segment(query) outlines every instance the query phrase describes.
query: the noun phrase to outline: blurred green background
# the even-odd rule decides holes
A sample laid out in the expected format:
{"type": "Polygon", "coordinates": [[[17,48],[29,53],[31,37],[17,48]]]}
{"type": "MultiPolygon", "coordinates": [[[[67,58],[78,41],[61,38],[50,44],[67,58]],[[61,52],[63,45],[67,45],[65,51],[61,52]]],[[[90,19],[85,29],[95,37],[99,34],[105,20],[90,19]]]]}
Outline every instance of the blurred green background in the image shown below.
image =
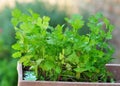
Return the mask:
{"type": "MultiPolygon", "coordinates": [[[[11,45],[16,41],[14,37],[15,33],[14,34],[14,29],[11,23],[11,17],[12,19],[11,13],[13,9],[8,7],[4,8],[0,13],[0,86],[17,86],[17,72],[16,67],[17,61],[11,57],[11,55],[13,51],[11,48],[11,45]]],[[[35,12],[41,15],[42,16],[46,15],[47,16],[51,17],[50,25],[55,26],[59,23],[59,24],[63,24],[65,21],[64,22],[64,17],[68,16],[67,15],[65,11],[62,11],[58,10],[57,6],[54,6],[50,7],[47,3],[47,7],[44,3],[37,1],[33,3],[27,3],[21,4],[16,2],[16,4],[15,8],[17,8],[21,10],[23,11],[21,12],[28,12],[25,10],[30,9],[31,9],[35,12]]]]}

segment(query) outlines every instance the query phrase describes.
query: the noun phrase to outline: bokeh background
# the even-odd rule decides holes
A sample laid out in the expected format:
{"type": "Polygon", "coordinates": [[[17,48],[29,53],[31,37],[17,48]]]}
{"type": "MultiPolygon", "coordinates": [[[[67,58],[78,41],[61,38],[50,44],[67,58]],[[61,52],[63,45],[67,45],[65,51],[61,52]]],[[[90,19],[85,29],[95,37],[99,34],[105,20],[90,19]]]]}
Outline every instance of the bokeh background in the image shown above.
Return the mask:
{"type": "MultiPolygon", "coordinates": [[[[14,37],[15,35],[15,33],[13,27],[11,23],[11,17],[12,19],[11,13],[14,8],[18,8],[22,10],[24,12],[26,12],[27,9],[31,9],[42,16],[46,15],[51,17],[50,26],[51,24],[54,28],[58,23],[61,24],[65,23],[64,18],[66,17],[70,17],[71,15],[76,13],[84,16],[84,20],[87,21],[88,16],[92,15],[90,14],[95,14],[96,12],[100,12],[110,19],[111,23],[115,25],[115,29],[113,33],[113,38],[111,42],[115,48],[115,52],[113,56],[114,57],[113,62],[113,63],[117,63],[120,64],[120,0],[0,0],[0,86],[17,86],[17,73],[16,69],[17,59],[13,59],[11,56],[11,55],[13,51],[11,48],[11,45],[16,41],[14,37]]],[[[84,27],[84,29],[80,32],[82,33],[86,33],[87,31],[86,27],[84,27]]]]}

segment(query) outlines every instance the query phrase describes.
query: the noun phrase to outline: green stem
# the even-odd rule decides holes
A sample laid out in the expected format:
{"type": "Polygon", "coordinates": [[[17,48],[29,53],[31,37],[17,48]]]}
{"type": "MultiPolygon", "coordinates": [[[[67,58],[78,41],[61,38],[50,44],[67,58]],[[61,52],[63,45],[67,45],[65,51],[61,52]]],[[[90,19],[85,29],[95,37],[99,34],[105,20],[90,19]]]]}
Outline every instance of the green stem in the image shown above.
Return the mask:
{"type": "Polygon", "coordinates": [[[80,79],[80,72],[76,72],[76,79],[80,79]]]}
{"type": "Polygon", "coordinates": [[[38,66],[35,66],[35,72],[37,78],[38,76],[38,66]]]}

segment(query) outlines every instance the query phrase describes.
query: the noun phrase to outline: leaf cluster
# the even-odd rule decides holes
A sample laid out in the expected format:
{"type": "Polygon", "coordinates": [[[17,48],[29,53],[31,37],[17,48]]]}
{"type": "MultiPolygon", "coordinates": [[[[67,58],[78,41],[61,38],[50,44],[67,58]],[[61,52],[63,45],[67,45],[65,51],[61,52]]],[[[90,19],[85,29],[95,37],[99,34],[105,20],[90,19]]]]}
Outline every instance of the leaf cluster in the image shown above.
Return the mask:
{"type": "Polygon", "coordinates": [[[24,14],[19,10],[17,9],[13,11],[12,16],[13,14],[12,22],[14,26],[16,32],[16,36],[17,42],[11,47],[17,51],[13,53],[13,57],[18,58],[21,63],[25,66],[29,66],[31,71],[32,70],[33,70],[38,80],[50,80],[55,81],[53,80],[66,81],[99,81],[99,82],[103,81],[107,81],[107,78],[109,74],[105,68],[105,64],[111,61],[113,52],[113,48],[111,46],[108,41],[113,38],[112,37],[112,33],[114,26],[110,23],[108,19],[102,15],[103,14],[98,13],[95,15],[89,17],[87,25],[89,29],[90,30],[88,34],[80,35],[78,32],[79,28],[80,29],[84,26],[84,22],[81,15],[74,15],[69,19],[70,18],[65,18],[67,24],[61,25],[58,24],[55,28],[49,25],[50,19],[49,17],[45,16],[41,17],[37,14],[29,10],[29,14],[24,14]]]}

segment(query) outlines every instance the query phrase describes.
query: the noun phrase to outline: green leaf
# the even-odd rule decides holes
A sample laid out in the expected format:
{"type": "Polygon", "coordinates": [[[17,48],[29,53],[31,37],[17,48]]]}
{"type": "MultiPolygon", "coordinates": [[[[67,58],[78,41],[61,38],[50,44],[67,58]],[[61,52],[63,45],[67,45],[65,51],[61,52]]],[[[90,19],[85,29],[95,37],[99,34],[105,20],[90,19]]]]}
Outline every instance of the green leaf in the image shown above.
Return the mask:
{"type": "Polygon", "coordinates": [[[73,53],[67,58],[66,57],[66,61],[68,61],[73,64],[78,64],[79,62],[79,58],[76,54],[75,52],[73,53]]]}
{"type": "Polygon", "coordinates": [[[82,20],[82,16],[76,14],[74,15],[73,15],[71,19],[65,18],[66,21],[71,24],[72,27],[77,30],[78,29],[79,29],[84,25],[84,21],[82,20]]]}
{"type": "Polygon", "coordinates": [[[20,44],[16,43],[17,44],[12,45],[12,48],[16,50],[21,50],[22,48],[20,44]]]}
{"type": "Polygon", "coordinates": [[[47,22],[46,23],[50,21],[50,18],[46,16],[43,16],[43,22],[47,22]]]}
{"type": "Polygon", "coordinates": [[[88,26],[94,27],[94,24],[98,22],[98,19],[95,18],[95,16],[91,16],[87,19],[89,20],[88,25],[88,26]],[[91,25],[92,25],[93,26],[91,26],[91,25]]]}
{"type": "Polygon", "coordinates": [[[39,17],[37,20],[36,24],[39,26],[43,25],[42,24],[42,19],[39,17]]]}
{"type": "Polygon", "coordinates": [[[55,71],[58,75],[59,74],[61,73],[61,68],[58,66],[56,66],[55,71]]]}
{"type": "Polygon", "coordinates": [[[112,39],[112,36],[110,32],[109,31],[106,35],[106,39],[112,39]]]}
{"type": "Polygon", "coordinates": [[[37,65],[40,65],[43,60],[44,62],[44,59],[39,59],[36,61],[37,65]]]}
{"type": "Polygon", "coordinates": [[[109,31],[112,32],[115,27],[111,24],[109,26],[109,31]]]}
{"type": "Polygon", "coordinates": [[[91,39],[89,45],[92,46],[97,45],[95,44],[98,42],[93,39],[91,39]]]}
{"type": "Polygon", "coordinates": [[[31,33],[37,30],[35,29],[34,31],[34,25],[33,25],[30,23],[23,23],[20,25],[20,29],[26,34],[27,33],[31,33]]]}
{"type": "Polygon", "coordinates": [[[45,61],[42,66],[43,66],[43,69],[47,71],[48,71],[54,68],[55,66],[53,62],[51,61],[45,61]]]}
{"type": "Polygon", "coordinates": [[[26,56],[21,56],[20,60],[18,60],[22,63],[23,63],[24,66],[29,66],[31,61],[30,59],[34,56],[32,55],[24,55],[26,56]]]}
{"type": "Polygon", "coordinates": [[[83,41],[84,41],[85,44],[88,44],[89,42],[89,37],[86,36],[83,41]]]}
{"type": "Polygon", "coordinates": [[[61,60],[65,59],[64,58],[64,55],[60,53],[59,58],[61,60]]]}
{"type": "Polygon", "coordinates": [[[84,68],[80,68],[78,67],[73,69],[75,70],[73,71],[77,71],[75,72],[81,73],[88,70],[89,69],[84,68]]]}
{"type": "Polygon", "coordinates": [[[110,23],[110,21],[106,18],[104,18],[104,22],[106,25],[106,27],[107,29],[110,23]]]}
{"type": "Polygon", "coordinates": [[[17,18],[12,18],[12,20],[11,21],[14,26],[17,26],[19,22],[17,18]]]}
{"type": "Polygon", "coordinates": [[[13,53],[12,57],[16,58],[21,57],[21,52],[17,52],[13,53]]]}
{"type": "Polygon", "coordinates": [[[71,70],[72,66],[68,63],[66,65],[67,70],[71,70]]]}
{"type": "Polygon", "coordinates": [[[17,31],[16,33],[16,37],[14,38],[19,39],[19,42],[20,40],[22,44],[24,40],[23,33],[21,31],[17,31]]]}
{"type": "Polygon", "coordinates": [[[44,16],[43,19],[43,23],[42,28],[46,30],[48,28],[49,24],[50,18],[46,16],[44,16]]]}
{"type": "Polygon", "coordinates": [[[40,15],[36,13],[35,13],[30,9],[28,10],[30,14],[31,14],[34,19],[37,19],[40,15]]]}
{"type": "Polygon", "coordinates": [[[99,19],[103,17],[103,14],[99,12],[100,13],[96,13],[95,17],[97,18],[95,19],[99,19]]]}
{"type": "Polygon", "coordinates": [[[21,11],[18,9],[14,9],[12,13],[12,16],[15,18],[20,18],[21,15],[21,11]]]}

